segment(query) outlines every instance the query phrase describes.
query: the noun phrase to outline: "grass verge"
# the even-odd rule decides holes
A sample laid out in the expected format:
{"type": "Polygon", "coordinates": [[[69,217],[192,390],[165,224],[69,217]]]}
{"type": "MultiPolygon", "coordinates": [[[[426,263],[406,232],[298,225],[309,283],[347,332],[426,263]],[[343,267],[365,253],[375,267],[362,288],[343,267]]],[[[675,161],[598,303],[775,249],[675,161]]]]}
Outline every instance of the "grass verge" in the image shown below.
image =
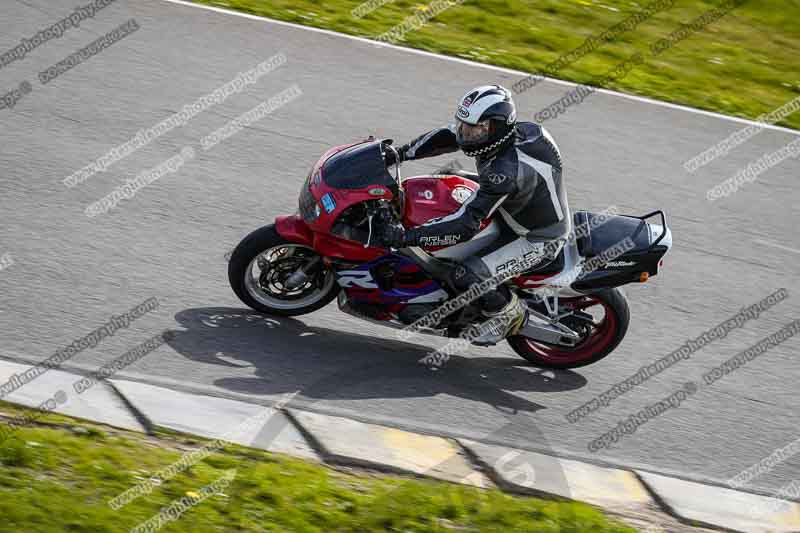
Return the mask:
{"type": "MultiPolygon", "coordinates": [[[[364,472],[344,471],[244,447],[229,445],[115,512],[106,502],[179,459],[182,453],[201,447],[206,441],[169,432],[148,436],[49,414],[37,426],[20,429],[0,446],[0,532],[127,532],[186,495],[196,496],[234,468],[237,476],[224,489],[185,511],[178,519],[167,523],[160,531],[321,533],[326,532],[500,532],[575,533],[589,531],[600,533],[631,533],[635,530],[619,525],[588,505],[507,495],[497,490],[483,490],[449,483],[364,472]]],[[[29,411],[0,401],[0,415],[8,417],[29,411]]]]}
{"type": "MultiPolygon", "coordinates": [[[[603,85],[607,88],[747,118],[755,118],[788,102],[800,95],[800,24],[800,3],[796,0],[748,0],[727,15],[658,56],[648,59],[623,78],[603,85]]],[[[535,73],[560,56],[580,46],[586,38],[597,35],[644,8],[648,0],[467,0],[440,13],[422,27],[406,33],[398,44],[535,73]]],[[[388,0],[372,0],[371,4],[381,6],[362,17],[354,17],[350,11],[364,3],[360,0],[194,0],[207,4],[359,36],[374,38],[402,22],[406,17],[431,11],[431,1],[388,0]]],[[[555,77],[589,84],[638,51],[645,53],[649,46],[721,3],[692,0],[677,0],[671,8],[657,13],[631,31],[623,33],[556,73],[555,77]]],[[[800,111],[780,121],[780,125],[800,129],[800,111]]]]}

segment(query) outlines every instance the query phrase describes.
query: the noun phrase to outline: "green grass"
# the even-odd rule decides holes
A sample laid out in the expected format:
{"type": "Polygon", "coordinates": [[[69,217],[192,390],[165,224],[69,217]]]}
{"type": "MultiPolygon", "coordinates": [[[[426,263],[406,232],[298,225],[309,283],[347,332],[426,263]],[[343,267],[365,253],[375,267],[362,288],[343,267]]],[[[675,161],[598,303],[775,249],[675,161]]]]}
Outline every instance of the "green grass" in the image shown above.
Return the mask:
{"type": "MultiPolygon", "coordinates": [[[[718,21],[635,69],[625,78],[608,84],[607,88],[744,117],[752,118],[776,108],[800,95],[800,0],[750,0],[718,21]]],[[[531,72],[537,71],[561,55],[581,45],[585,38],[596,35],[638,11],[649,2],[645,0],[468,0],[463,4],[444,11],[423,27],[407,34],[398,44],[531,72]]],[[[195,0],[208,4],[360,36],[375,37],[431,3],[399,0],[386,4],[360,19],[351,17],[351,10],[361,4],[361,0],[195,0]]],[[[590,82],[637,51],[645,52],[649,45],[720,3],[691,0],[678,0],[671,9],[658,13],[632,31],[618,36],[559,72],[556,77],[581,82],[590,82]]],[[[800,129],[799,111],[778,124],[800,129]]]]}
{"type": "MultiPolygon", "coordinates": [[[[160,531],[321,533],[336,532],[498,532],[577,533],[587,531],[602,533],[630,533],[635,530],[616,524],[590,506],[569,502],[558,502],[506,495],[496,490],[483,490],[449,483],[340,470],[243,447],[228,446],[115,512],[107,505],[107,501],[177,460],[183,452],[201,447],[204,440],[167,432],[151,437],[48,414],[47,424],[18,430],[15,437],[0,444],[0,532],[50,533],[77,532],[97,533],[127,531],[190,492],[197,492],[220,478],[228,470],[237,469],[236,479],[224,490],[185,512],[178,520],[163,527],[160,531]]],[[[0,402],[0,413],[7,416],[23,411],[19,408],[0,402]]]]}

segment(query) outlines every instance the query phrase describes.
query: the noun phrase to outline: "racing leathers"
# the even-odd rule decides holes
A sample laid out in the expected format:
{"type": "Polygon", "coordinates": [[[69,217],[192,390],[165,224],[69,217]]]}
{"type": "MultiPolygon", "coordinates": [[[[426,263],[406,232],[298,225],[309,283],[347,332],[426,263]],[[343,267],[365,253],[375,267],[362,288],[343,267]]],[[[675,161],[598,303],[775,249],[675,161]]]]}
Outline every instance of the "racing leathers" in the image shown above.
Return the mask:
{"type": "MultiPolygon", "coordinates": [[[[423,246],[452,245],[472,239],[479,232],[482,221],[493,217],[501,228],[501,238],[463,262],[461,267],[454,269],[451,282],[457,291],[465,291],[473,284],[489,278],[523,262],[531,268],[539,268],[556,257],[572,228],[572,220],[562,180],[562,164],[559,149],[549,133],[542,126],[529,122],[519,122],[508,142],[492,155],[475,157],[478,174],[468,176],[479,182],[479,188],[452,214],[404,231],[400,245],[405,246],[423,246]]],[[[429,131],[401,148],[401,157],[406,160],[421,159],[454,152],[459,149],[454,131],[452,126],[429,131]]],[[[517,298],[503,285],[481,297],[481,307],[490,315],[501,311],[517,298]]]]}
{"type": "MultiPolygon", "coordinates": [[[[405,246],[423,246],[452,245],[473,238],[480,228],[481,222],[493,216],[501,218],[507,230],[531,243],[540,243],[565,238],[571,229],[571,217],[562,180],[562,165],[559,149],[547,131],[535,123],[519,122],[511,141],[490,157],[476,156],[477,176],[471,176],[479,182],[479,188],[453,214],[433,220],[421,226],[406,230],[403,242],[405,246]]],[[[427,158],[457,151],[458,145],[451,126],[428,132],[401,148],[403,159],[408,160],[427,158]]],[[[496,273],[497,268],[490,268],[492,274],[496,273]]]]}

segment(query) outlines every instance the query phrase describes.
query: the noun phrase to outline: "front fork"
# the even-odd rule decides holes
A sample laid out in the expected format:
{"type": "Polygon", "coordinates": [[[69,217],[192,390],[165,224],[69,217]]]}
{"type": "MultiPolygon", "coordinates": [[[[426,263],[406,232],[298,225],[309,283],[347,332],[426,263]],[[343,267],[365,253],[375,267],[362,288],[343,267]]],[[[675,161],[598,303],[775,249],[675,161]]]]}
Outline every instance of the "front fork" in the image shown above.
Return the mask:
{"type": "Polygon", "coordinates": [[[308,280],[308,272],[312,270],[321,260],[321,256],[316,255],[313,259],[304,265],[289,276],[284,284],[284,285],[290,292],[306,284],[308,280]]]}

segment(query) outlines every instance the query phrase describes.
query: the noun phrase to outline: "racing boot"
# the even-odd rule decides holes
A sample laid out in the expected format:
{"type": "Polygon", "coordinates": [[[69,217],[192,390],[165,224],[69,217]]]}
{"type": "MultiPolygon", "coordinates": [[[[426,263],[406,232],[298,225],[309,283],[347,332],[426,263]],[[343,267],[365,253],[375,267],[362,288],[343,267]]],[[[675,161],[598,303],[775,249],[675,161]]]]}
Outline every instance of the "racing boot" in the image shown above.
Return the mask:
{"type": "Polygon", "coordinates": [[[470,339],[473,344],[481,346],[489,346],[494,345],[508,337],[517,333],[521,327],[525,324],[527,317],[527,307],[524,302],[520,300],[516,294],[512,293],[511,298],[507,305],[500,310],[494,313],[484,312],[484,316],[488,318],[485,322],[475,325],[467,331],[470,339]]]}

